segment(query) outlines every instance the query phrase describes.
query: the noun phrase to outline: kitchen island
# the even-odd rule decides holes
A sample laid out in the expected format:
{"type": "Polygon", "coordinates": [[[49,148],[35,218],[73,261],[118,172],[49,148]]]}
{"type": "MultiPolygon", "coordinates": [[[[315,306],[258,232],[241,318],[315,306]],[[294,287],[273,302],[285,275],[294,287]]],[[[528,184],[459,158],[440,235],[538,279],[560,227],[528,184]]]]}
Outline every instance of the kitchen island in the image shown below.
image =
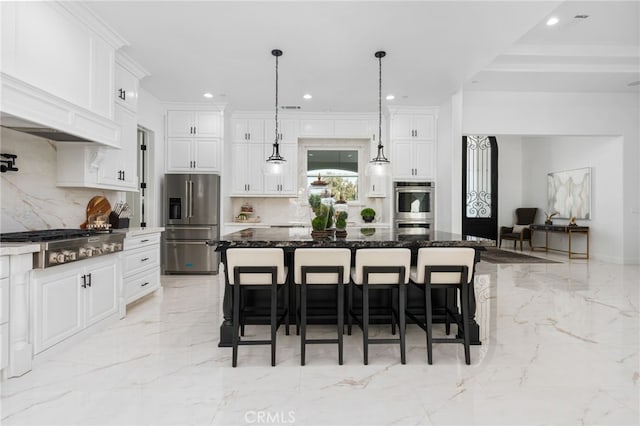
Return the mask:
{"type": "MultiPolygon", "coordinates": [[[[405,234],[391,228],[347,228],[347,236],[343,238],[330,237],[322,238],[312,238],[310,228],[251,228],[222,236],[220,240],[207,243],[221,253],[221,261],[224,267],[225,292],[223,302],[223,321],[220,327],[220,336],[219,347],[231,346],[232,326],[232,288],[229,283],[226,261],[226,250],[230,248],[264,248],[269,247],[282,248],[285,252],[285,260],[291,269],[293,262],[293,253],[296,248],[305,248],[338,247],[352,249],[352,257],[359,248],[409,248],[412,252],[412,264],[415,264],[418,249],[422,247],[471,247],[476,249],[476,264],[479,260],[479,252],[488,246],[495,246],[495,241],[471,236],[463,236],[434,230],[429,234],[405,234]]],[[[470,294],[471,307],[469,327],[472,344],[480,344],[479,335],[479,327],[475,319],[475,294],[472,286],[470,294]]],[[[418,291],[410,287],[407,296],[407,307],[412,310],[424,305],[424,296],[418,291]]],[[[436,294],[439,290],[434,290],[433,298],[435,322],[439,321],[439,314],[444,312],[444,295],[436,294]]],[[[265,319],[247,317],[247,324],[266,324],[265,319]]],[[[295,297],[290,297],[291,305],[289,310],[292,314],[290,318],[293,324],[295,317],[295,297]]],[[[331,305],[331,300],[323,300],[321,295],[317,301],[318,305],[331,305]]],[[[359,301],[354,299],[354,306],[359,306],[359,301]]],[[[289,291],[293,291],[292,285],[289,291]]]]}

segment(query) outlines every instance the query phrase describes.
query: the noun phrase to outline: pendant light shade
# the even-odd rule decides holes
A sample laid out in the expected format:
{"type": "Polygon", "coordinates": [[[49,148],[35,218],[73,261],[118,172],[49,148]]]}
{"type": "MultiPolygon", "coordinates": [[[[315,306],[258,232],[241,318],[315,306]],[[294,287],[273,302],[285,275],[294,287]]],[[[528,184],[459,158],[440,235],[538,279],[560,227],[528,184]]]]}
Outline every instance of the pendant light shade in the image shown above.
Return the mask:
{"type": "MultiPolygon", "coordinates": [[[[370,162],[371,165],[380,166],[387,166],[390,162],[384,154],[384,147],[382,141],[381,133],[382,115],[382,98],[381,94],[382,82],[382,67],[381,62],[382,58],[386,56],[386,51],[376,51],[375,56],[379,62],[379,121],[378,138],[377,155],[370,162]]],[[[381,173],[380,169],[377,173],[381,173]]]]}
{"type": "Polygon", "coordinates": [[[268,157],[266,161],[270,168],[271,173],[279,174],[282,170],[281,164],[285,163],[287,161],[280,155],[279,146],[278,138],[279,140],[278,119],[278,59],[283,53],[280,49],[275,49],[271,51],[276,60],[275,75],[275,136],[273,146],[272,154],[268,157]]]}

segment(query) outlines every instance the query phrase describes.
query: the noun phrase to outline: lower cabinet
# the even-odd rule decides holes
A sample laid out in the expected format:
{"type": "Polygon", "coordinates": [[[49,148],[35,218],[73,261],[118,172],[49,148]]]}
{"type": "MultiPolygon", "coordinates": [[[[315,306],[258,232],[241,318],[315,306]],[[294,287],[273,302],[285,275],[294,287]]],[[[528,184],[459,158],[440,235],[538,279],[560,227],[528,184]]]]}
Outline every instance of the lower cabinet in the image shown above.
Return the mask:
{"type": "Polygon", "coordinates": [[[34,354],[39,353],[101,321],[118,313],[118,306],[120,275],[117,255],[113,254],[94,260],[84,260],[76,264],[63,265],[48,269],[34,271],[32,276],[35,298],[33,330],[34,354]]]}
{"type": "Polygon", "coordinates": [[[123,272],[123,289],[124,305],[128,304],[160,288],[161,287],[160,274],[160,233],[154,233],[125,238],[124,250],[121,254],[122,258],[123,272]]]}

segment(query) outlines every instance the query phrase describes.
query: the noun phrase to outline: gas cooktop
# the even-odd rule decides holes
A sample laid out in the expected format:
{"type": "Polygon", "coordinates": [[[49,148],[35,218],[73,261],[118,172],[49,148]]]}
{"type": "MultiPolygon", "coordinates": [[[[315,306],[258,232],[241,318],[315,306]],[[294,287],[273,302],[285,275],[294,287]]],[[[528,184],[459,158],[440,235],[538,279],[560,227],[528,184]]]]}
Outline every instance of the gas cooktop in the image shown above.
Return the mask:
{"type": "Polygon", "coordinates": [[[0,234],[0,242],[39,242],[60,240],[87,237],[97,234],[95,230],[73,229],[50,229],[48,230],[42,230],[18,232],[0,234]]]}
{"type": "Polygon", "coordinates": [[[74,229],[51,229],[43,230],[19,232],[0,234],[0,242],[12,243],[31,242],[40,244],[40,251],[34,254],[34,268],[45,268],[95,257],[121,251],[123,248],[124,234],[114,234],[94,230],[74,229]]]}

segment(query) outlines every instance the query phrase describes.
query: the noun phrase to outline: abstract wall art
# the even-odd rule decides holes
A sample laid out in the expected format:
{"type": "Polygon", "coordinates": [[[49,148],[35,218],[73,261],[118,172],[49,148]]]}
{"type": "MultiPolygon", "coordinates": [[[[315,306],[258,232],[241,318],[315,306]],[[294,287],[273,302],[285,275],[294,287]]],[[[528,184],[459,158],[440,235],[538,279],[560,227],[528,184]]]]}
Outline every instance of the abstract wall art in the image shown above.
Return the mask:
{"type": "Polygon", "coordinates": [[[559,212],[557,217],[568,219],[573,216],[577,219],[591,219],[591,167],[587,167],[578,169],[548,173],[547,177],[548,183],[548,194],[547,213],[559,212]]]}

